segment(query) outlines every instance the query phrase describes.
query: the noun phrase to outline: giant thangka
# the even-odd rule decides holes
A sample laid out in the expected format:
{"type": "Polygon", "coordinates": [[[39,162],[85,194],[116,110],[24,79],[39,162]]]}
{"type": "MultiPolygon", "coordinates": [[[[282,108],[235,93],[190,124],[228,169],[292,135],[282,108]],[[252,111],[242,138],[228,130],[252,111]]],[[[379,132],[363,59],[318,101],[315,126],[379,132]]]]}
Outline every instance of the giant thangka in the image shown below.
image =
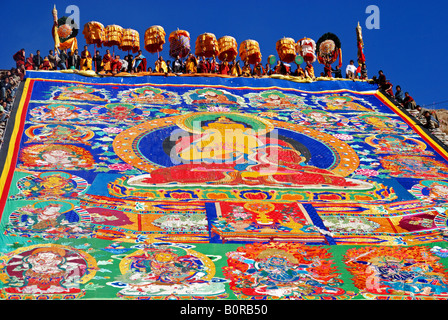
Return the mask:
{"type": "Polygon", "coordinates": [[[29,72],[15,113],[10,122],[10,140],[6,147],[1,175],[0,299],[258,299],[446,299],[448,295],[447,260],[448,250],[444,235],[447,229],[448,153],[425,131],[371,84],[359,81],[321,81],[301,83],[278,79],[149,76],[118,78],[91,78],[73,74],[29,72]]]}

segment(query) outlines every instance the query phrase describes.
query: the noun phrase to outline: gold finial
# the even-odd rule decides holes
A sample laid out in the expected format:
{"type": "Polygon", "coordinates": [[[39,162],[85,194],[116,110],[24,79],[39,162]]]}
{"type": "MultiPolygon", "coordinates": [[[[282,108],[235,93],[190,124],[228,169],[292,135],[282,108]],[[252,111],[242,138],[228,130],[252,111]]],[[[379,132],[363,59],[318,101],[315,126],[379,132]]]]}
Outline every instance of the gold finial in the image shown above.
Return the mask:
{"type": "Polygon", "coordinates": [[[57,12],[56,5],[54,5],[54,7],[52,11],[54,20],[56,22],[58,20],[57,15],[58,13],[57,12]]]}

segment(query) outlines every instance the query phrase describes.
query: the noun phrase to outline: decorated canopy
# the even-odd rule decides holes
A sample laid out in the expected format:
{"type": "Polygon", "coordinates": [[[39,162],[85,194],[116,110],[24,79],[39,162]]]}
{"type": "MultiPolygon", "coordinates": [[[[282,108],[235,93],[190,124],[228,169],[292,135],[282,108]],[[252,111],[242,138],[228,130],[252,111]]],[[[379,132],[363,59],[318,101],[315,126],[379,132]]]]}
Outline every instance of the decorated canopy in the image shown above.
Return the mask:
{"type": "Polygon", "coordinates": [[[210,58],[218,55],[218,43],[215,35],[211,33],[203,33],[197,37],[195,47],[195,55],[198,56],[203,56],[207,58],[210,58]]]}
{"type": "Polygon", "coordinates": [[[159,52],[163,50],[163,45],[165,42],[165,38],[166,34],[163,27],[159,26],[158,24],[147,29],[145,33],[145,48],[148,52],[153,53],[159,52]]]}
{"type": "Polygon", "coordinates": [[[296,51],[296,44],[294,39],[284,37],[276,42],[276,49],[278,54],[281,61],[288,63],[293,62],[297,54],[296,51]]]}
{"type": "Polygon", "coordinates": [[[248,61],[249,64],[254,64],[260,62],[261,62],[262,58],[259,45],[257,41],[248,39],[242,42],[240,45],[239,51],[240,51],[239,55],[243,61],[248,61]]]}
{"type": "Polygon", "coordinates": [[[104,45],[108,47],[117,46],[121,44],[123,33],[123,29],[121,26],[115,25],[108,25],[105,29],[105,36],[104,45]]]}
{"type": "Polygon", "coordinates": [[[222,61],[231,61],[238,56],[238,46],[236,41],[234,37],[228,36],[224,36],[218,39],[218,58],[222,61]]]}
{"type": "Polygon", "coordinates": [[[62,17],[58,19],[58,15],[57,10],[55,5],[52,12],[53,16],[53,24],[52,33],[54,41],[55,46],[55,50],[64,49],[70,49],[73,53],[78,47],[77,39],[76,37],[80,28],[72,20],[70,24],[67,23],[67,17],[62,17]]]}
{"type": "Polygon", "coordinates": [[[87,22],[84,26],[83,34],[88,45],[94,44],[98,46],[99,47],[101,47],[105,39],[105,32],[103,24],[100,23],[95,21],[87,22]]]}
{"type": "Polygon", "coordinates": [[[316,54],[315,56],[316,46],[315,41],[309,38],[305,37],[297,41],[297,45],[296,49],[298,54],[303,57],[303,60],[308,63],[314,63],[316,60],[316,54]]]}
{"type": "Polygon", "coordinates": [[[120,49],[124,51],[131,51],[134,53],[138,52],[140,49],[140,39],[139,34],[136,30],[130,29],[124,29],[123,32],[122,40],[120,45],[120,49]]]}
{"type": "Polygon", "coordinates": [[[341,59],[341,44],[339,38],[335,34],[331,33],[326,33],[320,37],[316,45],[317,58],[320,64],[331,64],[335,62],[339,58],[340,67],[342,62],[341,59]]]}
{"type": "Polygon", "coordinates": [[[190,52],[190,33],[184,30],[176,30],[171,33],[169,37],[170,47],[169,55],[174,58],[178,57],[183,58],[187,56],[190,52]]]}

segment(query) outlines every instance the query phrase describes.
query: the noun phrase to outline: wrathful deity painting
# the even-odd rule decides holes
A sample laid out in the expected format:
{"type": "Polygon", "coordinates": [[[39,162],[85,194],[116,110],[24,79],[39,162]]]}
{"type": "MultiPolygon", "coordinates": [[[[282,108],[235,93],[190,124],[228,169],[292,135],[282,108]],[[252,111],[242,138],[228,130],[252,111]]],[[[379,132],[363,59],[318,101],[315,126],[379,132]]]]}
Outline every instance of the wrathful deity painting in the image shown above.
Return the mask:
{"type": "Polygon", "coordinates": [[[0,204],[2,232],[0,236],[0,299],[25,299],[204,300],[443,300],[448,298],[447,258],[448,152],[426,131],[420,127],[372,84],[360,81],[297,83],[279,79],[237,79],[189,77],[173,80],[163,77],[129,77],[116,84],[106,79],[31,71],[20,94],[20,103],[11,118],[11,139],[2,149],[0,204]]]}

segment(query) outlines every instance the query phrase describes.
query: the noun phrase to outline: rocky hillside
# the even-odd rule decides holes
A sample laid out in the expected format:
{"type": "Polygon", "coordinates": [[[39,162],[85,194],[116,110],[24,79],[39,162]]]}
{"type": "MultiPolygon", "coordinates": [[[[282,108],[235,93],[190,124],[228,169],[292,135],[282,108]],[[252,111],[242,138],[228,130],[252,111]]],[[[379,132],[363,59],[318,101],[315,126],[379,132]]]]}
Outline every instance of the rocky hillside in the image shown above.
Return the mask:
{"type": "Polygon", "coordinates": [[[448,110],[446,109],[436,109],[436,114],[439,121],[440,129],[443,132],[447,134],[448,134],[448,110]]]}

